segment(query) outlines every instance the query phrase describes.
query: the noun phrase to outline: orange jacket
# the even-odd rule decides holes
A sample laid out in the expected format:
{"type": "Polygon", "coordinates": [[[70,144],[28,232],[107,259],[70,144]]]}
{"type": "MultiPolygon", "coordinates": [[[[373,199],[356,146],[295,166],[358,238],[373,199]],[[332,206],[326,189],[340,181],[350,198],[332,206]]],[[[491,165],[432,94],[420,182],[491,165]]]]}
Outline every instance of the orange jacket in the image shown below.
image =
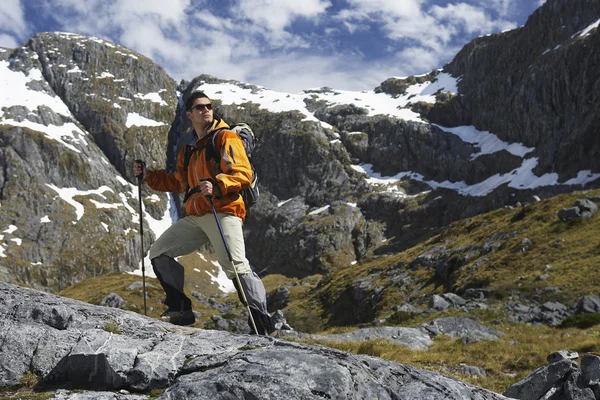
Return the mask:
{"type": "MultiPolygon", "coordinates": [[[[182,193],[199,185],[202,179],[211,179],[213,183],[213,203],[217,212],[235,215],[244,220],[246,213],[245,204],[239,192],[250,186],[252,179],[252,170],[241,139],[234,132],[223,130],[217,134],[215,142],[216,151],[220,151],[221,159],[218,171],[214,158],[207,159],[206,148],[192,152],[186,173],[183,169],[185,156],[185,146],[181,147],[177,159],[177,171],[173,173],[168,173],[164,170],[148,170],[145,180],[152,189],[159,191],[182,193]],[[215,181],[218,187],[214,187],[215,181]]],[[[199,193],[193,193],[186,203],[186,215],[196,215],[200,216],[212,212],[208,199],[199,193]]],[[[230,128],[225,122],[216,118],[209,130],[209,134],[197,141],[194,136],[195,143],[191,149],[209,144],[210,137],[216,130],[230,128]]]]}

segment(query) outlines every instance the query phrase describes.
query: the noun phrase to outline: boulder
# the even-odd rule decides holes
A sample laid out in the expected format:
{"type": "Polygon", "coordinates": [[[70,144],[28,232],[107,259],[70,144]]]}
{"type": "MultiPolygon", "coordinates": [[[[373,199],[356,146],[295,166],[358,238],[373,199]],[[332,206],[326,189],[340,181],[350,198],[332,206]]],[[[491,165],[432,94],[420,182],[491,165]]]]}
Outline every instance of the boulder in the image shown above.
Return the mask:
{"type": "Polygon", "coordinates": [[[310,338],[320,340],[336,342],[365,341],[377,339],[385,339],[391,344],[397,344],[405,346],[415,350],[426,350],[434,343],[428,333],[416,328],[397,327],[381,326],[383,327],[363,328],[351,332],[325,335],[309,335],[310,338]]]}
{"type": "Polygon", "coordinates": [[[304,399],[322,398],[369,399],[427,398],[433,400],[501,400],[503,396],[440,374],[364,355],[356,355],[320,346],[302,345],[268,337],[232,334],[228,332],[181,327],[123,310],[92,305],[54,295],[0,282],[0,387],[15,386],[26,373],[34,372],[40,379],[37,390],[54,390],[58,399],[136,399],[153,389],[166,389],[157,399],[165,400],[200,398],[215,399],[250,398],[261,400],[281,398],[304,399]],[[51,310],[56,307],[71,317],[58,329],[48,323],[52,319],[33,316],[33,310],[51,310]],[[115,321],[119,333],[105,329],[106,321],[115,321]],[[119,389],[137,393],[132,396],[103,391],[119,389]],[[82,390],[76,393],[64,391],[75,386],[82,390]]]}
{"type": "Polygon", "coordinates": [[[110,293],[110,294],[106,296],[101,300],[100,305],[108,307],[117,308],[122,308],[126,303],[126,301],[116,293],[110,293]]]}
{"type": "Polygon", "coordinates": [[[439,311],[442,311],[448,309],[451,305],[444,297],[437,295],[433,295],[430,299],[428,306],[431,310],[432,309],[439,311]]]}
{"type": "Polygon", "coordinates": [[[600,356],[592,354],[585,354],[582,358],[581,363],[582,379],[586,385],[596,385],[600,384],[600,356]]]}
{"type": "Polygon", "coordinates": [[[569,359],[563,359],[563,360],[541,367],[537,369],[521,381],[512,385],[503,393],[506,397],[525,400],[536,400],[541,398],[555,386],[562,382],[568,377],[571,372],[576,370],[576,365],[569,359]]]}
{"type": "Polygon", "coordinates": [[[588,295],[581,298],[575,308],[575,314],[592,313],[596,313],[600,312],[600,299],[596,296],[592,296],[588,295]]]}
{"type": "Polygon", "coordinates": [[[482,324],[468,318],[456,317],[450,317],[446,318],[442,318],[430,321],[420,325],[418,328],[433,336],[443,334],[455,339],[458,337],[466,339],[467,341],[488,340],[495,340],[505,335],[505,334],[493,328],[488,327],[482,324]]]}

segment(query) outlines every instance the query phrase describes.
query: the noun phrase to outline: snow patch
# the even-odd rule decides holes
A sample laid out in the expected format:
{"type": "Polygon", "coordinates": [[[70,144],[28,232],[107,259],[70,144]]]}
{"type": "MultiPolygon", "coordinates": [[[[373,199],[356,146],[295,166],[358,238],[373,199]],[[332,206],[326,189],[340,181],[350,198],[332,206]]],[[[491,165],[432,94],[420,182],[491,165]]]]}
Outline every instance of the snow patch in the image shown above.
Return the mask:
{"type": "Polygon", "coordinates": [[[11,224],[7,229],[3,231],[4,233],[11,234],[17,230],[19,229],[14,225],[11,224]]]}
{"type": "Polygon", "coordinates": [[[162,98],[158,92],[153,92],[155,93],[148,93],[143,95],[139,93],[134,95],[134,97],[144,100],[148,100],[157,103],[161,105],[168,105],[162,98]]]}
{"type": "Polygon", "coordinates": [[[162,126],[167,124],[160,122],[142,116],[136,113],[129,113],[127,117],[126,123],[126,127],[129,128],[133,126],[162,126]]]}
{"type": "Polygon", "coordinates": [[[329,209],[330,205],[326,205],[326,206],[321,207],[309,213],[309,215],[314,215],[319,214],[329,209]]]}
{"type": "Polygon", "coordinates": [[[479,131],[473,126],[461,126],[452,128],[448,128],[433,124],[435,126],[446,132],[452,133],[457,136],[466,143],[474,144],[481,148],[480,152],[476,153],[471,156],[472,160],[484,154],[491,154],[503,150],[505,150],[514,155],[522,157],[536,149],[534,148],[529,148],[520,143],[508,143],[503,141],[493,134],[487,131],[479,131]]]}
{"type": "Polygon", "coordinates": [[[593,30],[599,27],[600,25],[600,19],[591,24],[579,33],[579,37],[581,37],[589,35],[591,32],[593,30]]]}

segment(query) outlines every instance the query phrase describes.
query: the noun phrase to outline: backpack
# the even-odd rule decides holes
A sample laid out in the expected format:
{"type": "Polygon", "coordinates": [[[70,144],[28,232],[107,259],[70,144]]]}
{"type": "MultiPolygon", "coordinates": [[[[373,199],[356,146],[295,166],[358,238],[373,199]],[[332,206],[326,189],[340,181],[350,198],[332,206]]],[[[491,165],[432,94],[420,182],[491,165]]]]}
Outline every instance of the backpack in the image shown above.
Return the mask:
{"type": "MultiPolygon", "coordinates": [[[[218,169],[217,173],[220,173],[219,169],[221,158],[220,154],[216,149],[216,138],[219,133],[226,130],[233,132],[239,136],[242,141],[247,156],[250,162],[252,173],[252,181],[249,187],[239,192],[244,202],[247,210],[258,201],[260,195],[258,185],[258,176],[252,161],[252,154],[256,140],[253,132],[249,125],[245,123],[236,123],[227,128],[220,129],[210,135],[209,142],[209,151],[207,152],[215,161],[216,168],[218,169]]],[[[184,164],[184,171],[187,171],[192,152],[191,146],[186,145],[184,164]]],[[[185,196],[184,203],[192,193],[193,189],[190,189],[185,196]]]]}

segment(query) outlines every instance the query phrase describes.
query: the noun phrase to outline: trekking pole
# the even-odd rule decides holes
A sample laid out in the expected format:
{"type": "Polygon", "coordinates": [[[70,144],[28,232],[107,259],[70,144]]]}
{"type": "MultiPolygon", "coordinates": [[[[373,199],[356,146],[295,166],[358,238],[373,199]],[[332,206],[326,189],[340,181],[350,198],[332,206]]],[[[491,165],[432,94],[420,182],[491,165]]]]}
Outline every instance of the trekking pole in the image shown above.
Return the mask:
{"type": "Polygon", "coordinates": [[[140,164],[142,167],[142,173],[136,176],[138,180],[138,189],[139,205],[140,225],[141,247],[141,265],[143,281],[143,295],[144,311],[144,315],[147,315],[146,300],[145,270],[144,259],[145,255],[144,250],[143,238],[144,240],[143,229],[143,220],[142,197],[142,185],[144,177],[143,170],[146,164],[141,160],[135,160],[135,164],[140,164]]]}
{"type": "Polygon", "coordinates": [[[251,312],[250,307],[248,302],[236,268],[233,262],[232,256],[225,237],[219,220],[212,200],[212,196],[208,195],[207,198],[211,206],[214,217],[216,222],[228,256],[228,258],[233,268],[235,275],[236,281],[238,285],[244,305],[246,305],[255,334],[258,336],[258,331],[253,317],[251,312]]]}

